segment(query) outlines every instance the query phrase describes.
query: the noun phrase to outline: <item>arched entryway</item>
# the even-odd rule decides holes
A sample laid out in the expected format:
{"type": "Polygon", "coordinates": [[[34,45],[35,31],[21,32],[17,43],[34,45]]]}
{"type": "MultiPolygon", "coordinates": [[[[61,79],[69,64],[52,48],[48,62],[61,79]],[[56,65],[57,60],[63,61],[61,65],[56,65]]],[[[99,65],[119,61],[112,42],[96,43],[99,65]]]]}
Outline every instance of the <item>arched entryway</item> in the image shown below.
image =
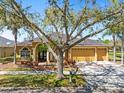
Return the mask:
{"type": "Polygon", "coordinates": [[[41,62],[46,62],[47,60],[47,46],[44,44],[38,44],[36,47],[35,53],[36,57],[35,55],[36,59],[36,61],[41,62]]]}

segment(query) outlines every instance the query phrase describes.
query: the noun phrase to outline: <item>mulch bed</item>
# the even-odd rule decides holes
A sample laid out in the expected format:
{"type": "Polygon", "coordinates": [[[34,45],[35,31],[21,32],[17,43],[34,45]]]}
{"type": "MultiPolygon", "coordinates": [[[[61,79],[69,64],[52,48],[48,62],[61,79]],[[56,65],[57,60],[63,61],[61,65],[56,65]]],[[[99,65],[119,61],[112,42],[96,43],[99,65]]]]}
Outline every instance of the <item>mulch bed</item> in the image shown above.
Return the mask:
{"type": "Polygon", "coordinates": [[[58,69],[57,68],[56,65],[50,64],[48,65],[44,64],[46,65],[38,65],[38,62],[22,62],[18,64],[23,65],[27,67],[32,68],[32,70],[36,70],[41,71],[46,70],[50,70],[54,71],[58,69]]]}

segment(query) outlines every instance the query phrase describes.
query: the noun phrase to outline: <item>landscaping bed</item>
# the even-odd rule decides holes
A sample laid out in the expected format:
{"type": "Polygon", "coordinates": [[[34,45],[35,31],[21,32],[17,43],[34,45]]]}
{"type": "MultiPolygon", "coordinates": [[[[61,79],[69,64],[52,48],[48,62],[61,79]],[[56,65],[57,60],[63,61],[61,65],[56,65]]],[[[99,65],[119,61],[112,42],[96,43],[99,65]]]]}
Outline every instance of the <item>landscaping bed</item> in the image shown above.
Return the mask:
{"type": "Polygon", "coordinates": [[[7,57],[3,58],[0,58],[0,63],[5,64],[13,61],[13,57],[7,57]]]}
{"type": "Polygon", "coordinates": [[[69,82],[69,77],[71,76],[67,75],[66,74],[65,79],[59,80],[56,78],[56,74],[43,75],[39,75],[35,74],[37,75],[0,75],[0,87],[27,87],[31,88],[44,87],[81,87],[85,85],[85,82],[82,75],[74,75],[72,79],[73,81],[74,82],[69,82]]]}

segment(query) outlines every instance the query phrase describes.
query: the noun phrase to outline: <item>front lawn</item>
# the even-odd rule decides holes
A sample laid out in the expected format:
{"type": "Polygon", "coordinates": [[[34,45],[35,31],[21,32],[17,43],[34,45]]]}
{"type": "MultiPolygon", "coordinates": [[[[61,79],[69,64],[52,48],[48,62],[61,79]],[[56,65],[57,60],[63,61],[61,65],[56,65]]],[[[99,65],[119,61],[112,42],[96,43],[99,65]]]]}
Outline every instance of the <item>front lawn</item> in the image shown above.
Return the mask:
{"type": "MultiPolygon", "coordinates": [[[[121,60],[121,52],[116,52],[116,60],[119,61],[121,60]]],[[[113,52],[109,52],[109,60],[113,60],[113,57],[114,53],[113,52]]]]}
{"type": "Polygon", "coordinates": [[[0,71],[32,71],[32,69],[30,68],[25,68],[27,67],[23,68],[25,67],[20,68],[22,67],[18,68],[7,68],[0,71]]]}
{"type": "Polygon", "coordinates": [[[66,74],[65,79],[61,80],[58,80],[56,79],[56,75],[55,74],[52,74],[48,75],[0,75],[0,87],[27,87],[31,88],[46,87],[71,87],[76,86],[74,87],[78,86],[79,87],[84,86],[85,82],[85,80],[84,80],[82,75],[75,75],[73,78],[73,83],[70,83],[69,80],[69,76],[67,75],[66,74]]]}

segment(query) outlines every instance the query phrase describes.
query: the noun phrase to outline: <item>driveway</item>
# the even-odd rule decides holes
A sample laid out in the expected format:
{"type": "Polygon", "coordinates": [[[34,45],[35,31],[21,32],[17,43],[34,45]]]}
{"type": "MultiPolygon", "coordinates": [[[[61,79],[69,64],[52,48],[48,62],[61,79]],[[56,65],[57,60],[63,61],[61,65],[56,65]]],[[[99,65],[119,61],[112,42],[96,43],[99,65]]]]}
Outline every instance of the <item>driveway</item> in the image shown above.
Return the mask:
{"type": "Polygon", "coordinates": [[[0,89],[0,93],[124,93],[124,66],[119,65],[109,62],[82,62],[77,64],[80,70],[81,70],[81,74],[83,74],[84,79],[85,77],[86,82],[87,82],[85,87],[81,88],[83,87],[75,88],[61,88],[57,87],[59,88],[49,89],[50,88],[46,89],[41,89],[43,88],[37,89],[25,89],[21,88],[23,89],[18,89],[14,88],[16,89],[10,88],[11,89],[6,88],[0,89]]]}
{"type": "Polygon", "coordinates": [[[85,89],[83,93],[124,93],[124,66],[118,65],[114,63],[110,62],[81,62],[83,63],[78,63],[79,68],[83,74],[86,80],[87,84],[86,83],[85,89]]]}

